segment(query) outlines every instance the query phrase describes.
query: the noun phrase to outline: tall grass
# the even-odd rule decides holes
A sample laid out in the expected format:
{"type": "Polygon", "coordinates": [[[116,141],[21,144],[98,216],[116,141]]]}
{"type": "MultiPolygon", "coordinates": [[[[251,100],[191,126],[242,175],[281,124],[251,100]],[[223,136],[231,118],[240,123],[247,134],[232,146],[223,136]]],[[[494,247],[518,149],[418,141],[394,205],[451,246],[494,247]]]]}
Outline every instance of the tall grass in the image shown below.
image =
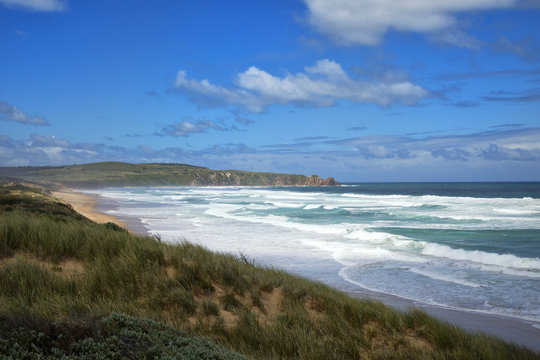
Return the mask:
{"type": "Polygon", "coordinates": [[[358,358],[385,359],[391,358],[440,359],[464,358],[487,359],[540,359],[539,354],[483,335],[473,335],[434,319],[419,311],[401,313],[378,302],[352,298],[327,286],[272,269],[261,268],[230,255],[217,254],[186,242],[174,245],[162,243],[153,238],[133,235],[116,228],[68,217],[53,216],[16,210],[0,213],[0,314],[30,314],[54,321],[73,321],[119,312],[160,321],[192,334],[206,336],[247,356],[259,359],[354,359],[358,358]]]}

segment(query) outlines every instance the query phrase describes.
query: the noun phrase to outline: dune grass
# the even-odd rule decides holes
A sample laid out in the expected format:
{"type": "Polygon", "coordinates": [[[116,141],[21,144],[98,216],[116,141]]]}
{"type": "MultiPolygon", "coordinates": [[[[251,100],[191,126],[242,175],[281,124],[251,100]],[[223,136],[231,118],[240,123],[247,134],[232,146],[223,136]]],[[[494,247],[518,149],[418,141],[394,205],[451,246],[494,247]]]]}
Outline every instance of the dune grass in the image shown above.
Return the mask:
{"type": "Polygon", "coordinates": [[[158,238],[133,235],[117,227],[102,225],[64,214],[45,213],[14,208],[0,213],[0,314],[13,319],[39,318],[54,323],[85,324],[90,319],[106,318],[112,313],[160,322],[192,336],[204,336],[247,357],[261,359],[540,359],[539,354],[485,335],[471,334],[435,319],[418,310],[403,313],[375,301],[352,298],[327,286],[279,271],[255,266],[244,257],[213,253],[201,247],[185,242],[173,245],[160,242],[158,238]]]}

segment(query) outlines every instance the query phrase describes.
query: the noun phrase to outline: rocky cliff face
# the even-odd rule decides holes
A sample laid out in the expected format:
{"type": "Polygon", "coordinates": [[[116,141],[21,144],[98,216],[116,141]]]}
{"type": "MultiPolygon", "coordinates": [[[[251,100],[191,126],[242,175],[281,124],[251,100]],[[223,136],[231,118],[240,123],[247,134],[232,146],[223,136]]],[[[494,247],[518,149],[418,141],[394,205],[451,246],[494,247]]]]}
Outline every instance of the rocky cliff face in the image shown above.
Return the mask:
{"type": "Polygon", "coordinates": [[[255,173],[231,171],[213,171],[209,174],[205,174],[194,180],[190,185],[233,186],[237,186],[242,185],[247,186],[303,186],[335,186],[340,184],[334,178],[330,177],[326,179],[321,179],[318,175],[314,175],[307,177],[300,175],[279,174],[269,173],[255,173]]]}
{"type": "Polygon", "coordinates": [[[306,186],[333,186],[340,185],[340,183],[336,181],[333,177],[329,177],[325,179],[320,178],[318,175],[313,175],[306,179],[306,186]]]}

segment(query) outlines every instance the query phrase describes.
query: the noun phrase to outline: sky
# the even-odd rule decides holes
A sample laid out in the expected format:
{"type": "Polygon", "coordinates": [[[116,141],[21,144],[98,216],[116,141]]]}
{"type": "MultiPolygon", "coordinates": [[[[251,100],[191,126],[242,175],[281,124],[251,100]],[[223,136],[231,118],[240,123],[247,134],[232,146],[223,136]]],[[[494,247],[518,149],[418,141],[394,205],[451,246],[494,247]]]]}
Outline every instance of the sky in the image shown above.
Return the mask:
{"type": "Polygon", "coordinates": [[[212,168],[292,173],[335,177],[338,181],[540,181],[540,0],[356,0],[178,1],[168,0],[148,1],[0,0],[0,166],[32,166],[77,164],[105,161],[184,163],[212,168]]]}

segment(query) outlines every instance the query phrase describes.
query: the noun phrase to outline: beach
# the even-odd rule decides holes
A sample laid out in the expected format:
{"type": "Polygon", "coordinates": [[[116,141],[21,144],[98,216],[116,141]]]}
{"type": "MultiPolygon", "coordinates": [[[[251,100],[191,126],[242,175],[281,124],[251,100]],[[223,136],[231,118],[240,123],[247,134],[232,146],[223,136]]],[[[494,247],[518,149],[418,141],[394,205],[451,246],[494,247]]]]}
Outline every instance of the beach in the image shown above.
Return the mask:
{"type": "Polygon", "coordinates": [[[97,209],[97,195],[83,194],[85,193],[70,189],[61,189],[63,190],[52,192],[53,196],[71,205],[73,209],[94,222],[103,223],[111,222],[123,227],[127,227],[126,222],[120,220],[115,216],[106,213],[97,209]]]}
{"type": "Polygon", "coordinates": [[[110,222],[122,227],[135,234],[147,235],[148,231],[141,222],[139,218],[128,216],[118,216],[107,213],[108,210],[115,207],[114,202],[108,199],[100,197],[98,194],[86,193],[72,189],[64,188],[60,190],[53,192],[53,196],[71,205],[73,209],[89,219],[99,224],[110,222]]]}
{"type": "MultiPolygon", "coordinates": [[[[315,280],[321,281],[353,296],[380,300],[388,305],[404,310],[414,307],[420,308],[432,315],[473,332],[481,332],[499,337],[508,341],[524,345],[536,350],[540,350],[540,330],[536,327],[538,323],[512,317],[463,310],[429,304],[362,288],[355,286],[338,275],[342,267],[337,261],[330,259],[323,259],[315,254],[304,254],[287,257],[280,253],[274,254],[269,250],[271,246],[262,248],[246,250],[246,254],[257,263],[266,266],[281,268],[287,271],[315,280]]],[[[132,211],[128,211],[124,208],[120,209],[119,201],[109,196],[101,196],[99,191],[80,193],[73,191],[69,191],[57,196],[71,203],[74,208],[82,209],[86,217],[97,219],[101,222],[111,221],[126,227],[135,233],[147,234],[149,230],[155,230],[148,227],[149,219],[139,217],[132,211]]],[[[233,245],[222,244],[220,247],[196,237],[185,236],[185,239],[208,247],[213,250],[236,253],[239,249],[233,245]]],[[[171,234],[164,231],[165,239],[171,239],[171,234]]],[[[176,238],[184,237],[184,233],[177,233],[176,238]]],[[[170,227],[170,233],[175,232],[174,227],[170,227]]],[[[167,228],[162,222],[162,229],[167,228]]]]}

